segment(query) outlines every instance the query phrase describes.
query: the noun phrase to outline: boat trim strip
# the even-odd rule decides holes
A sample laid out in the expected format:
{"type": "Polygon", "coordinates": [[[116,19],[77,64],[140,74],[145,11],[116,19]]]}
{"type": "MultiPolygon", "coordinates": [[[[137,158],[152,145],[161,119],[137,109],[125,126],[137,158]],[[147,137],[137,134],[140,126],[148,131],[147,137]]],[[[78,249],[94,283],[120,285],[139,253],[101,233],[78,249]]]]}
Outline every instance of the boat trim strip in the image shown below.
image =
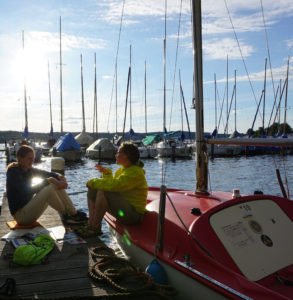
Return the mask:
{"type": "Polygon", "coordinates": [[[243,299],[247,300],[251,300],[253,299],[241,293],[222,283],[204,274],[188,265],[186,262],[182,262],[178,260],[175,260],[175,264],[176,263],[184,268],[201,277],[218,286],[228,291],[233,294],[234,294],[243,299]]]}

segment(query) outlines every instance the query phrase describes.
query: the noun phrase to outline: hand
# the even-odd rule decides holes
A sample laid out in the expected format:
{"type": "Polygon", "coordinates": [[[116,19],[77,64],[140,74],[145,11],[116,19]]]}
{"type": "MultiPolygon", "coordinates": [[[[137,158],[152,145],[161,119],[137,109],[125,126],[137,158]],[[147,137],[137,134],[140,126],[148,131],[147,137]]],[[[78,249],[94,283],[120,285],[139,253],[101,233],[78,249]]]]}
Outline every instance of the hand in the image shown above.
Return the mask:
{"type": "Polygon", "coordinates": [[[103,174],[107,174],[108,172],[108,170],[102,166],[97,164],[96,163],[95,167],[97,170],[103,174]]]}
{"type": "Polygon", "coordinates": [[[60,180],[55,179],[57,178],[51,177],[47,179],[49,180],[48,181],[52,184],[54,184],[57,188],[58,189],[63,190],[61,189],[65,189],[69,186],[68,185],[65,178],[63,178],[60,180]]]}

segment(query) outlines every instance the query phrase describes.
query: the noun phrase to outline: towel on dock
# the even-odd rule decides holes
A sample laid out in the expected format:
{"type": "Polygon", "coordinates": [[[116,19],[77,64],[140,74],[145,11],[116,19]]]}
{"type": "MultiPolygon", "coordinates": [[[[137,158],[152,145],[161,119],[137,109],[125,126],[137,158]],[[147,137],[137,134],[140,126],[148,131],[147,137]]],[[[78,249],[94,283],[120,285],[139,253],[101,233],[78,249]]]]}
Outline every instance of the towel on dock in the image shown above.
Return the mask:
{"type": "Polygon", "coordinates": [[[19,225],[15,220],[13,221],[7,221],[6,223],[10,229],[14,230],[15,229],[30,228],[31,228],[41,225],[37,221],[31,224],[27,225],[19,225]]]}

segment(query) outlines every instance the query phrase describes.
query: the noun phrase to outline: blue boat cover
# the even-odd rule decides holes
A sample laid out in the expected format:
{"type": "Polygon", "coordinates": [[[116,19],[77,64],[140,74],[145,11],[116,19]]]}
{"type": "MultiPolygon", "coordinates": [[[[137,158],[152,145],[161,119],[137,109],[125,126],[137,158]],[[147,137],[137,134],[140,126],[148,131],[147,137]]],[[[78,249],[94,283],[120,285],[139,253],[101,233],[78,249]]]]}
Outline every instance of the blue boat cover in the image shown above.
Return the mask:
{"type": "Polygon", "coordinates": [[[59,138],[53,147],[56,147],[56,150],[59,151],[74,150],[78,150],[80,151],[81,149],[79,145],[72,134],[73,133],[67,133],[59,138]]]}
{"type": "Polygon", "coordinates": [[[26,125],[24,129],[23,136],[24,138],[28,138],[29,133],[28,132],[28,126],[26,125]]]}
{"type": "Polygon", "coordinates": [[[133,129],[132,128],[129,130],[129,134],[131,137],[135,137],[143,139],[145,136],[141,134],[135,133],[133,129]]]}

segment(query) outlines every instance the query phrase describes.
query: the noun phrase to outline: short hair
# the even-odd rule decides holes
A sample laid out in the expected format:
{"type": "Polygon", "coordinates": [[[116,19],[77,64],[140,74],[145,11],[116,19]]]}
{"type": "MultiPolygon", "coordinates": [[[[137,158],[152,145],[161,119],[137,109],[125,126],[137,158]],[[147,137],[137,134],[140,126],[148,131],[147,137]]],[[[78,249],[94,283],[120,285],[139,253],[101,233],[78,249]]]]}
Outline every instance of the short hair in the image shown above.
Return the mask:
{"type": "Polygon", "coordinates": [[[123,142],[121,146],[119,148],[122,152],[126,154],[129,160],[132,164],[137,164],[140,158],[140,154],[138,148],[134,143],[130,142],[123,142]]]}
{"type": "Polygon", "coordinates": [[[34,149],[30,146],[26,145],[22,145],[18,150],[16,154],[17,158],[24,158],[27,154],[32,152],[33,153],[34,153],[34,149]]]}

